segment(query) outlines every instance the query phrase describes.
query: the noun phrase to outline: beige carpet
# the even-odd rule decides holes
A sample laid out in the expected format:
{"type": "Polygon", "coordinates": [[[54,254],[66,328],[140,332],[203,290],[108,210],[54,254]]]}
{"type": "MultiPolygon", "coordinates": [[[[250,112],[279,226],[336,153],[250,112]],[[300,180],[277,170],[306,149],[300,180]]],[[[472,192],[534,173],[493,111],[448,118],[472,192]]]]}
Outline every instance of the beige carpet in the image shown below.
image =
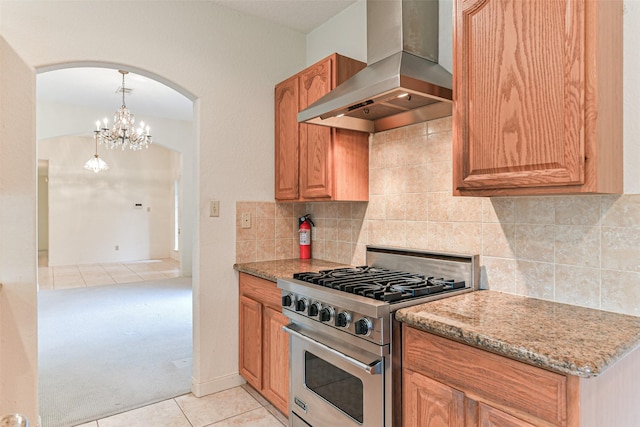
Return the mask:
{"type": "Polygon", "coordinates": [[[190,277],[145,282],[39,292],[39,403],[43,427],[68,427],[94,420],[187,393],[190,387],[192,347],[192,294],[190,277]]]}

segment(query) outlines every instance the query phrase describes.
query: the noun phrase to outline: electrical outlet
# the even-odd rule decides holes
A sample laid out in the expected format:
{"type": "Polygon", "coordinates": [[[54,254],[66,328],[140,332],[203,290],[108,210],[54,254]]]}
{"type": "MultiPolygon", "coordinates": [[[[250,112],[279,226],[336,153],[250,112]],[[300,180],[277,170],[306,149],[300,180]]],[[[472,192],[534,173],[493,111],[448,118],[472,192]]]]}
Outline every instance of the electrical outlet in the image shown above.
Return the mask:
{"type": "Polygon", "coordinates": [[[216,200],[214,201],[210,201],[210,217],[219,217],[220,215],[220,202],[216,200]]]}
{"type": "Polygon", "coordinates": [[[245,229],[251,228],[251,214],[249,213],[243,213],[241,219],[241,226],[244,230],[245,229]]]}

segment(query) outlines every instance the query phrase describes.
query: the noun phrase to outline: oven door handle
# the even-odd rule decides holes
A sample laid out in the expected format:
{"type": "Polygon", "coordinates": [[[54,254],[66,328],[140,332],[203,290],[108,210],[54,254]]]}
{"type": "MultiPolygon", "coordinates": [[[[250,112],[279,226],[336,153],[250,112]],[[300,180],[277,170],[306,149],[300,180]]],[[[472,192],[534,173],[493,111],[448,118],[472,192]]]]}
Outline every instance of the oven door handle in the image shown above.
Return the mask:
{"type": "Polygon", "coordinates": [[[375,364],[369,365],[359,361],[336,350],[322,343],[312,339],[289,327],[293,325],[291,325],[281,327],[284,331],[302,340],[317,346],[337,357],[338,357],[363,370],[367,373],[371,375],[381,374],[382,366],[382,360],[377,360],[375,364]]]}

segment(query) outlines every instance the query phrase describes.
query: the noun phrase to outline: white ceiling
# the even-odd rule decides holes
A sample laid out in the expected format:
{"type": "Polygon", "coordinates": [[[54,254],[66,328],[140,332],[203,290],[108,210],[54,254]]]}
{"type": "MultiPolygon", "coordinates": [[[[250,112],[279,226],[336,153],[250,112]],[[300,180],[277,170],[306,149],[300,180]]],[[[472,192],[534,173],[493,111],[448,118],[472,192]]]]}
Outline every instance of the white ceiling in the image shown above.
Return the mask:
{"type": "MultiPolygon", "coordinates": [[[[122,95],[117,92],[122,82],[122,76],[117,70],[100,68],[68,68],[37,74],[37,99],[41,101],[58,102],[103,110],[111,122],[113,113],[122,105],[122,95]]],[[[264,19],[306,34],[333,17],[358,0],[208,0],[214,3],[260,18],[264,19]]],[[[161,83],[137,74],[130,73],[126,75],[125,86],[132,89],[131,93],[126,95],[125,101],[128,108],[135,114],[138,121],[150,116],[187,120],[192,120],[192,101],[161,83]]]]}

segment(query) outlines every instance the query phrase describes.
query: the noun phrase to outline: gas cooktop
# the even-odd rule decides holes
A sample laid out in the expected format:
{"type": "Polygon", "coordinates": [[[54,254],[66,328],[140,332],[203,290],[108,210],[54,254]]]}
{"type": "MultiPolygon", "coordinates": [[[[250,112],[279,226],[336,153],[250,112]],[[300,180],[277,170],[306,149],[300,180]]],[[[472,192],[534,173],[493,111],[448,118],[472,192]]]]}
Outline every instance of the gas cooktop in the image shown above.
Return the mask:
{"type": "Polygon", "coordinates": [[[357,295],[391,303],[453,290],[465,288],[466,284],[464,280],[458,280],[451,278],[428,276],[420,274],[371,266],[359,266],[361,267],[330,269],[317,272],[302,272],[294,274],[293,278],[299,280],[357,295]]]}

